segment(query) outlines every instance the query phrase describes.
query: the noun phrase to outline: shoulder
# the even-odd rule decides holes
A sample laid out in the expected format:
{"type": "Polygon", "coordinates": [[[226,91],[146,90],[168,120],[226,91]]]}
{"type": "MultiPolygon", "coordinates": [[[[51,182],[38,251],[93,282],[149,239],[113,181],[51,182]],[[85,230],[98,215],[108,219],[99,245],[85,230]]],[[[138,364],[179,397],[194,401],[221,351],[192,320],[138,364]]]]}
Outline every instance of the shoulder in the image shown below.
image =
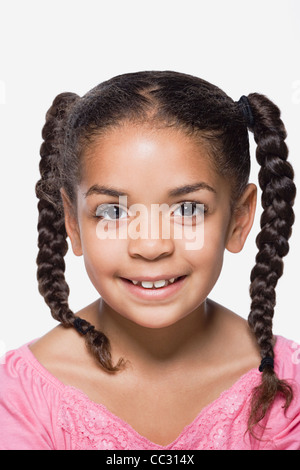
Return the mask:
{"type": "Polygon", "coordinates": [[[279,378],[287,381],[293,390],[293,399],[288,409],[284,410],[284,404],[282,397],[278,396],[273,405],[268,420],[266,434],[271,436],[272,446],[273,450],[300,450],[300,344],[281,336],[276,336],[276,341],[274,349],[275,353],[275,370],[279,378]]]}
{"type": "MultiPolygon", "coordinates": [[[[50,374],[63,383],[67,385],[79,386],[77,378],[83,373],[95,367],[95,360],[88,350],[86,346],[84,337],[77,332],[74,328],[67,328],[62,325],[58,325],[36,341],[30,345],[30,350],[36,359],[50,374]]],[[[91,323],[95,324],[94,314],[97,309],[98,300],[78,312],[78,316],[87,320],[91,323]]],[[[97,365],[97,370],[100,368],[97,365]]]]}
{"type": "Polygon", "coordinates": [[[275,368],[276,372],[281,379],[291,380],[300,383],[300,344],[292,340],[286,338],[282,336],[276,336],[276,341],[274,349],[275,355],[275,368]]]}
{"type": "Polygon", "coordinates": [[[4,389],[9,389],[24,392],[34,386],[36,389],[40,386],[45,390],[47,389],[46,385],[58,391],[62,388],[62,384],[49,374],[43,367],[35,357],[30,350],[30,343],[27,343],[16,349],[10,351],[5,354],[1,360],[0,367],[0,397],[4,389]]]}
{"type": "Polygon", "coordinates": [[[0,411],[4,409],[20,413],[23,410],[27,414],[32,410],[38,410],[43,413],[43,407],[47,408],[50,402],[53,406],[57,405],[63,385],[45,369],[43,367],[29,350],[28,343],[19,348],[8,352],[1,360],[0,369],[0,411]]]}
{"type": "Polygon", "coordinates": [[[59,407],[61,387],[59,383],[47,373],[34,357],[26,344],[16,350],[10,351],[2,358],[0,366],[0,438],[1,448],[5,450],[50,449],[55,448],[56,444],[57,433],[54,429],[55,416],[59,407]]]}
{"type": "Polygon", "coordinates": [[[209,299],[208,306],[208,310],[211,314],[214,322],[214,330],[217,334],[215,343],[217,346],[216,351],[225,351],[222,355],[227,364],[230,364],[232,368],[237,367],[237,377],[243,374],[253,368],[258,368],[260,363],[260,354],[258,345],[246,319],[242,317],[233,311],[209,299]]]}
{"type": "Polygon", "coordinates": [[[30,346],[30,350],[36,360],[57,383],[79,387],[82,385],[79,379],[82,375],[86,375],[90,368],[93,368],[94,363],[94,359],[87,349],[84,338],[76,332],[74,328],[69,328],[59,325],[30,346]]]}

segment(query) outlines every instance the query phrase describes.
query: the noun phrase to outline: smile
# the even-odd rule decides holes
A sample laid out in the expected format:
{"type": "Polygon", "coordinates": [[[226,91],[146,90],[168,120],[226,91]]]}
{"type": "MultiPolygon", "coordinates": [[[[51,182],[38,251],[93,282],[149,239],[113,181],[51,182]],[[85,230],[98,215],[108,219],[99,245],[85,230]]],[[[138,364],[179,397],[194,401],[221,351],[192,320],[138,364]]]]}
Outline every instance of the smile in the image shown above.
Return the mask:
{"type": "Polygon", "coordinates": [[[163,280],[149,281],[141,281],[131,280],[131,282],[135,285],[141,286],[142,287],[146,289],[158,289],[174,283],[178,278],[172,278],[167,280],[161,279],[163,280]]]}
{"type": "Polygon", "coordinates": [[[120,278],[124,286],[132,295],[145,299],[151,299],[162,300],[174,294],[180,290],[185,281],[187,277],[185,274],[184,276],[174,277],[166,279],[158,279],[154,280],[146,279],[132,279],[120,278]]]}

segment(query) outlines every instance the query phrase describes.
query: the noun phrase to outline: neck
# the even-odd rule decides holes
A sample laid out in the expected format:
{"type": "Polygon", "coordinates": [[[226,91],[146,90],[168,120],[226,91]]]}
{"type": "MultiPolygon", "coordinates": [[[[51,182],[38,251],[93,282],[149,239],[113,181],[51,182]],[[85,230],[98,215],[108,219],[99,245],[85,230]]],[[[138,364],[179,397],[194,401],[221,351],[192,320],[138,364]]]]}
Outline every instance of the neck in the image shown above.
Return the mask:
{"type": "Polygon", "coordinates": [[[198,352],[208,343],[211,329],[211,315],[209,315],[209,303],[206,301],[194,311],[182,319],[168,327],[160,328],[146,328],[135,323],[120,315],[109,307],[102,299],[100,299],[98,313],[99,322],[100,328],[109,339],[111,344],[113,361],[116,363],[121,356],[128,360],[136,368],[140,368],[145,371],[145,368],[150,369],[154,367],[156,369],[160,366],[165,367],[166,363],[178,366],[182,361],[193,359],[198,352]]]}

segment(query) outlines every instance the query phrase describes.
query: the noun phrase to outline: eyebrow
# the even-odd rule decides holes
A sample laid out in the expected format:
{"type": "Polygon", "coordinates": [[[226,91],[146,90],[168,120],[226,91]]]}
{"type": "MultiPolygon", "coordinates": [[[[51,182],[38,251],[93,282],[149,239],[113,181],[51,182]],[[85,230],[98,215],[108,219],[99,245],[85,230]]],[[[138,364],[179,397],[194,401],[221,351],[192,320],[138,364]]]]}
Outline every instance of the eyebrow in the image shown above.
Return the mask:
{"type": "Polygon", "coordinates": [[[117,189],[104,186],[101,186],[97,184],[96,184],[92,186],[91,186],[86,193],[84,193],[85,198],[86,198],[91,195],[96,194],[102,194],[114,197],[126,196],[126,193],[122,191],[117,189]]]}
{"type": "Polygon", "coordinates": [[[190,185],[185,185],[174,189],[169,192],[169,196],[171,197],[178,196],[194,192],[202,189],[207,190],[216,194],[216,190],[205,182],[200,182],[190,185]]]}
{"type": "MultiPolygon", "coordinates": [[[[194,192],[201,189],[207,190],[216,194],[216,190],[205,182],[200,182],[190,185],[186,185],[179,187],[173,189],[168,193],[169,197],[174,197],[194,192]]],[[[95,185],[91,186],[86,193],[84,193],[85,198],[91,195],[96,194],[101,194],[106,195],[117,198],[121,196],[127,196],[127,193],[123,191],[118,189],[95,184],[95,185]]]]}

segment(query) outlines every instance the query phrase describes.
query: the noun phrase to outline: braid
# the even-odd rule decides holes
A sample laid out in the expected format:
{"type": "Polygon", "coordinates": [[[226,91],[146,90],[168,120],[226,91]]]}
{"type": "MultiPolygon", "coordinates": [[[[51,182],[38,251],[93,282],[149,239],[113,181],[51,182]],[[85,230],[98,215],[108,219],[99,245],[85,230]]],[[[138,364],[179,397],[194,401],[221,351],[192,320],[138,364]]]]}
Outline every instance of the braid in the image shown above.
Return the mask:
{"type": "Polygon", "coordinates": [[[80,157],[97,136],[106,130],[128,120],[135,122],[154,120],[167,126],[174,126],[192,135],[203,137],[209,145],[211,155],[218,173],[232,183],[232,200],[236,200],[249,181],[250,161],[248,133],[244,121],[248,118],[248,124],[257,144],[257,160],[260,165],[259,182],[262,192],[263,213],[261,217],[261,230],[256,240],[258,251],[255,265],[251,273],[250,295],[252,302],[248,321],[258,343],[263,361],[262,383],[254,390],[249,425],[249,430],[263,418],[278,393],[285,397],[285,407],[289,407],[292,397],[292,388],[276,376],[273,366],[274,358],[272,324],[276,300],[275,291],[276,285],[283,272],[283,257],[287,255],[289,248],[288,242],[294,220],[293,204],[296,190],[293,181],[294,176],[292,167],[287,161],[288,150],[285,143],[286,133],[278,108],[264,96],[255,93],[248,96],[248,101],[243,97],[239,106],[221,90],[208,82],[189,75],[167,72],[143,72],[122,75],[100,84],[78,100],[76,95],[67,93],[58,96],[49,110],[43,132],[44,143],[41,148],[40,179],[36,188],[39,199],[39,254],[37,259],[39,288],[54,317],[67,327],[72,326],[85,337],[86,344],[106,370],[116,371],[122,360],[115,368],[112,364],[108,339],[87,322],[75,316],[68,306],[69,289],[64,277],[64,257],[68,249],[60,190],[62,186],[75,206],[75,188],[80,176],[80,157]],[[245,119],[241,119],[241,106],[245,119]]]}
{"type": "Polygon", "coordinates": [[[38,239],[37,272],[38,288],[46,303],[49,307],[53,318],[60,322],[65,327],[75,327],[78,332],[84,335],[86,343],[90,350],[96,357],[104,368],[110,371],[117,371],[123,360],[120,360],[116,367],[112,365],[109,342],[103,333],[99,332],[88,322],[75,316],[68,306],[69,287],[65,279],[65,266],[64,257],[68,251],[67,234],[65,227],[63,206],[60,193],[61,183],[61,162],[60,162],[64,139],[64,124],[67,111],[79,97],[72,93],[62,93],[56,97],[46,116],[46,122],[42,131],[43,142],[40,151],[41,158],[39,166],[41,178],[36,185],[36,195],[39,199],[38,206],[39,215],[38,224],[38,239]]]}
{"type": "Polygon", "coordinates": [[[276,300],[275,287],[283,272],[283,263],[282,258],[287,255],[289,248],[288,240],[291,235],[294,218],[293,205],[296,193],[295,186],[293,182],[294,174],[292,167],[287,161],[288,149],[284,141],[287,134],[280,116],[280,110],[265,96],[254,93],[248,96],[254,118],[254,124],[252,128],[257,146],[256,154],[257,160],[261,167],[259,173],[259,182],[262,192],[261,198],[263,210],[261,218],[261,230],[256,239],[256,243],[259,251],[256,256],[256,263],[251,273],[250,295],[252,300],[248,322],[256,337],[264,364],[262,372],[262,382],[254,391],[252,402],[252,409],[249,421],[249,430],[264,417],[278,392],[285,398],[285,410],[289,405],[292,399],[292,390],[289,384],[279,379],[276,374],[272,362],[274,355],[274,340],[272,330],[272,322],[276,300]]]}

